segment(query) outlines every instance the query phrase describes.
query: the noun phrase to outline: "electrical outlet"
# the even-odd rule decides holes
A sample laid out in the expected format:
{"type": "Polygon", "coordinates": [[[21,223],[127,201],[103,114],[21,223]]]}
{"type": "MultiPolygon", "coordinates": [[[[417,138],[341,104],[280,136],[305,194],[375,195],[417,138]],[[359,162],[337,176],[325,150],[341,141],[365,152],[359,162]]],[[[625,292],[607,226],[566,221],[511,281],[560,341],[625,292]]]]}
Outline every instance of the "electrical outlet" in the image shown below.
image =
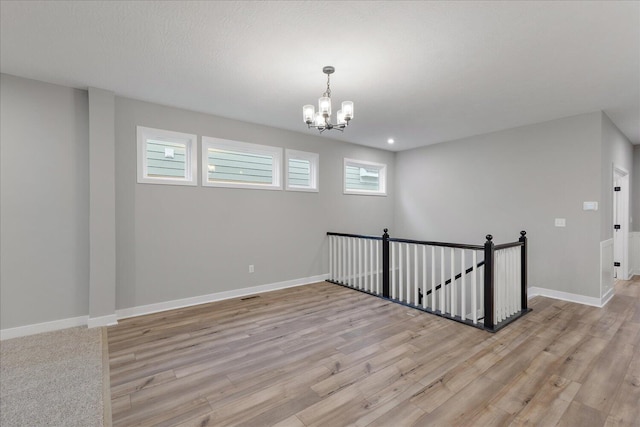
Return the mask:
{"type": "Polygon", "coordinates": [[[254,265],[249,265],[249,273],[254,273],[254,265]]]}

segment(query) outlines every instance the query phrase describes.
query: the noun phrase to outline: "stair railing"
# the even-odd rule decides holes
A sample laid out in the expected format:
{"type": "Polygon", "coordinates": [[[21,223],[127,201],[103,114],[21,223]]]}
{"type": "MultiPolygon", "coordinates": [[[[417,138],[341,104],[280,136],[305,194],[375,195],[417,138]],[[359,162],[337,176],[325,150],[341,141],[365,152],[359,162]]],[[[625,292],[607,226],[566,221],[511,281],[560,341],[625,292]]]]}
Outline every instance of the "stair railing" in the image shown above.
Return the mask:
{"type": "Polygon", "coordinates": [[[528,312],[526,291],[527,281],[526,255],[527,239],[524,230],[517,242],[495,245],[490,234],[484,245],[476,245],[391,238],[386,228],[382,237],[329,232],[329,282],[345,286],[437,315],[494,332],[528,312]]]}

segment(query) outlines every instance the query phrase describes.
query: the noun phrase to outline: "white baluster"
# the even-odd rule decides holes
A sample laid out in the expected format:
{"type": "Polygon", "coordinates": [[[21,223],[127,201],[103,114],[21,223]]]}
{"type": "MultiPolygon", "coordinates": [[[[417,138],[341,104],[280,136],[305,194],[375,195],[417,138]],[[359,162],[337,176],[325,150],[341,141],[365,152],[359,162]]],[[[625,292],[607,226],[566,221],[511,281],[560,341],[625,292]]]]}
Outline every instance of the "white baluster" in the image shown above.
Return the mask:
{"type": "Polygon", "coordinates": [[[504,295],[505,297],[505,270],[506,264],[504,255],[504,251],[498,251],[500,260],[498,269],[500,274],[499,287],[500,292],[499,293],[499,302],[497,306],[499,310],[497,318],[499,319],[498,322],[500,322],[503,320],[505,300],[504,295]]]}
{"type": "Polygon", "coordinates": [[[373,258],[372,253],[374,240],[368,240],[367,245],[368,249],[367,254],[367,266],[366,270],[368,291],[374,293],[374,284],[373,279],[374,281],[373,270],[373,258]]]}
{"type": "Polygon", "coordinates": [[[508,248],[510,249],[506,252],[507,260],[507,266],[506,268],[507,272],[506,276],[507,276],[505,292],[506,292],[506,297],[507,301],[505,313],[505,318],[511,315],[513,296],[512,294],[513,284],[511,280],[512,278],[512,248],[508,248]]]}
{"type": "Polygon", "coordinates": [[[403,291],[404,287],[403,278],[403,273],[402,269],[403,265],[403,248],[401,243],[399,243],[398,246],[399,267],[398,268],[399,283],[398,284],[399,296],[399,300],[403,302],[403,291]]]}
{"type": "Polygon", "coordinates": [[[522,247],[518,247],[518,249],[516,252],[516,258],[517,256],[516,263],[517,267],[516,272],[516,282],[515,280],[516,286],[516,312],[520,312],[522,308],[521,307],[522,291],[521,287],[521,283],[522,265],[521,263],[522,247]]]}
{"type": "Polygon", "coordinates": [[[479,291],[479,301],[480,313],[480,317],[483,317],[485,315],[484,310],[484,263],[478,270],[479,284],[480,282],[479,291]]]}
{"type": "Polygon", "coordinates": [[[368,247],[369,247],[368,256],[368,268],[367,272],[368,276],[369,291],[375,294],[375,278],[374,273],[375,261],[373,256],[374,252],[374,244],[377,243],[373,240],[369,240],[368,247]]]}
{"type": "Polygon", "coordinates": [[[370,286],[370,290],[372,293],[376,293],[376,283],[375,276],[376,278],[375,261],[375,248],[377,244],[377,240],[371,240],[369,244],[370,255],[369,257],[370,263],[369,274],[370,286]]]}
{"type": "Polygon", "coordinates": [[[515,259],[514,254],[515,248],[509,248],[509,280],[507,283],[507,287],[509,294],[509,310],[507,313],[508,316],[511,316],[515,311],[515,298],[516,293],[514,287],[516,282],[514,277],[515,265],[515,259]]]}
{"type": "Polygon", "coordinates": [[[376,246],[376,252],[375,256],[376,260],[376,291],[377,295],[381,295],[381,284],[380,257],[380,247],[382,243],[381,241],[376,241],[375,248],[376,246]]]}
{"type": "Polygon", "coordinates": [[[337,278],[339,283],[345,283],[346,279],[346,265],[347,261],[346,254],[346,247],[345,249],[347,238],[342,237],[338,237],[337,240],[338,269],[337,278]]]}
{"type": "Polygon", "coordinates": [[[422,307],[427,309],[427,266],[426,245],[422,245],[422,265],[423,269],[422,274],[423,279],[422,284],[422,307]]]}
{"type": "Polygon", "coordinates": [[[363,239],[364,252],[363,256],[364,260],[364,266],[363,273],[364,271],[363,282],[363,288],[364,290],[368,290],[368,239],[363,239]]]}
{"type": "Polygon", "coordinates": [[[461,319],[466,321],[466,276],[465,255],[465,251],[463,248],[461,251],[461,319]]]}
{"type": "Polygon", "coordinates": [[[358,289],[363,289],[363,251],[362,249],[363,239],[358,239],[358,289]]]}
{"type": "Polygon", "coordinates": [[[418,270],[419,266],[418,259],[418,245],[413,245],[414,249],[414,281],[413,285],[414,291],[414,297],[413,302],[415,306],[419,305],[419,277],[418,270]]]}
{"type": "Polygon", "coordinates": [[[337,236],[336,235],[334,243],[335,254],[334,265],[335,276],[334,280],[337,282],[341,282],[341,267],[343,263],[341,248],[340,249],[341,240],[340,242],[341,237],[337,236]]]}
{"type": "Polygon", "coordinates": [[[511,287],[511,293],[513,300],[512,310],[512,314],[518,313],[518,301],[519,303],[518,294],[519,294],[518,289],[520,288],[518,280],[518,267],[520,263],[520,258],[518,252],[520,252],[520,247],[516,246],[513,250],[513,254],[511,255],[513,258],[512,270],[511,273],[513,277],[511,287]]]}
{"type": "Polygon", "coordinates": [[[342,282],[343,262],[343,257],[344,257],[342,245],[342,239],[344,239],[340,236],[336,238],[336,244],[337,260],[338,264],[337,266],[336,281],[340,283],[342,282]]]}
{"type": "Polygon", "coordinates": [[[504,299],[503,320],[507,318],[510,304],[510,299],[509,301],[510,296],[509,289],[510,289],[509,278],[510,270],[509,266],[510,262],[509,252],[508,250],[504,252],[504,259],[505,257],[504,268],[504,299]]]}
{"type": "Polygon", "coordinates": [[[333,265],[334,248],[333,247],[333,236],[330,235],[329,238],[329,280],[334,280],[333,265]]]}
{"type": "Polygon", "coordinates": [[[395,272],[396,260],[396,253],[395,248],[396,244],[392,242],[390,243],[391,261],[391,278],[392,284],[391,288],[392,299],[396,299],[396,276],[395,272]]]}
{"type": "Polygon", "coordinates": [[[348,278],[346,272],[348,260],[348,242],[349,238],[344,237],[340,237],[338,242],[339,252],[338,258],[339,262],[339,270],[340,270],[338,274],[339,278],[339,282],[344,284],[348,283],[348,278]]]}
{"type": "Polygon", "coordinates": [[[472,301],[472,319],[474,324],[477,324],[477,288],[476,290],[477,284],[477,255],[476,251],[472,251],[472,263],[473,261],[471,277],[472,279],[471,287],[472,301]]]}
{"type": "Polygon", "coordinates": [[[441,287],[439,291],[440,293],[440,309],[443,314],[446,313],[445,294],[445,262],[444,247],[441,247],[441,251],[440,256],[441,266],[440,270],[441,274],[441,278],[440,285],[441,287]]]}
{"type": "Polygon", "coordinates": [[[410,253],[410,244],[407,244],[406,247],[406,301],[407,303],[411,303],[411,286],[410,253]]]}
{"type": "Polygon", "coordinates": [[[500,311],[501,299],[502,284],[501,277],[502,273],[501,252],[496,250],[495,255],[495,276],[496,284],[494,294],[495,301],[494,306],[494,320],[496,324],[500,322],[500,317],[501,309],[500,311]]]}
{"type": "MultiPolygon", "coordinates": [[[[431,287],[432,291],[431,295],[432,307],[432,311],[436,311],[437,308],[436,289],[437,284],[435,279],[436,275],[435,260],[435,248],[433,245],[431,248],[431,287]]],[[[440,307],[441,312],[443,307],[440,307]]]]}
{"type": "Polygon", "coordinates": [[[455,285],[456,281],[455,276],[456,275],[455,270],[455,248],[450,248],[450,272],[451,276],[450,291],[450,311],[452,316],[456,316],[456,303],[457,298],[455,285]]]}
{"type": "Polygon", "coordinates": [[[351,277],[353,272],[353,247],[352,238],[346,238],[346,249],[345,264],[346,264],[344,269],[345,281],[348,285],[352,287],[353,282],[351,277]]]}

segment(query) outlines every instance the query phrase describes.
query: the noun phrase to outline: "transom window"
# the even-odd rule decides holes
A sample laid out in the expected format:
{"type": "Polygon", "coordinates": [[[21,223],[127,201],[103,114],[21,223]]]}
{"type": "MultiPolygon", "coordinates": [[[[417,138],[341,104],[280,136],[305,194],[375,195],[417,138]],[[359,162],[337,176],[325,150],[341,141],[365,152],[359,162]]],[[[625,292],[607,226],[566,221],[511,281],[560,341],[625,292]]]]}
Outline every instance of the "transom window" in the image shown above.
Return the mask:
{"type": "Polygon", "coordinates": [[[196,147],[197,135],[137,126],[137,171],[138,183],[181,185],[197,185],[197,156],[196,147]]]}
{"type": "Polygon", "coordinates": [[[282,148],[207,137],[202,137],[202,177],[204,186],[238,188],[266,189],[277,190],[282,189],[281,177],[282,153],[282,148]]]}
{"type": "Polygon", "coordinates": [[[378,163],[344,158],[344,194],[386,195],[386,165],[378,163]]]}
{"type": "Polygon", "coordinates": [[[303,191],[318,192],[318,187],[319,154],[314,153],[287,149],[285,153],[286,161],[286,189],[290,191],[303,191]]]}

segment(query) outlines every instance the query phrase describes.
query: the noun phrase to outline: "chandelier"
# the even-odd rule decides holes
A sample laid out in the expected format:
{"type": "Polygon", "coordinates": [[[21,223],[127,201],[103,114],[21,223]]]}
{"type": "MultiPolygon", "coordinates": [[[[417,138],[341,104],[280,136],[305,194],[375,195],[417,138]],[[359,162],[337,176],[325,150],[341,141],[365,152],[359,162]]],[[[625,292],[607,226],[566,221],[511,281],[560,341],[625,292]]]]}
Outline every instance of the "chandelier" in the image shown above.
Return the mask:
{"type": "Polygon", "coordinates": [[[324,66],[323,73],[327,74],[327,86],[326,90],[318,102],[318,112],[315,112],[314,105],[303,105],[303,119],[309,128],[315,128],[322,132],[333,129],[343,131],[353,117],[354,106],[352,101],[343,101],[341,105],[342,109],[337,112],[337,121],[335,124],[331,123],[331,112],[332,114],[331,104],[330,75],[335,72],[334,66],[324,66]]]}

